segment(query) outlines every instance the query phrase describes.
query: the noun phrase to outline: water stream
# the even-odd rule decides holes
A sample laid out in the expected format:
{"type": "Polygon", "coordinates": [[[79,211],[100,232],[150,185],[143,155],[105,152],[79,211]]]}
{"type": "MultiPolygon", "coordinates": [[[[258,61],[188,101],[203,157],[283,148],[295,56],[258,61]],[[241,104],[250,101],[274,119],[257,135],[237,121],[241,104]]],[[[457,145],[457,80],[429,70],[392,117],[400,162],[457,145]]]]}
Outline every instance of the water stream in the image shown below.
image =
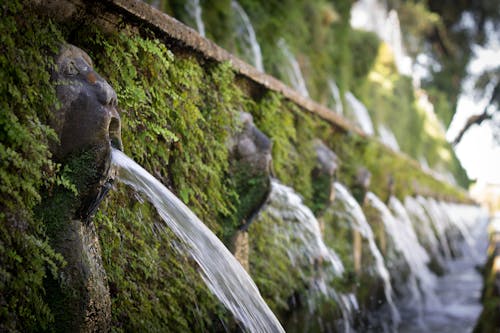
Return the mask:
{"type": "Polygon", "coordinates": [[[195,214],[162,184],[144,169],[120,151],[113,149],[112,154],[112,165],[116,169],[119,180],[145,195],[155,207],[161,217],[170,229],[185,243],[188,253],[199,265],[202,278],[212,292],[233,314],[241,324],[243,328],[250,332],[284,332],[280,323],[262,298],[254,282],[240,264],[217,237],[197,218],[195,214]]]}
{"type": "Polygon", "coordinates": [[[352,218],[352,227],[360,233],[364,239],[368,240],[369,249],[375,260],[376,271],[383,282],[385,298],[389,306],[393,323],[397,324],[400,320],[399,312],[396,307],[393,300],[393,291],[389,273],[386,267],[382,254],[376,244],[373,232],[360,206],[355,199],[343,185],[337,182],[334,184],[336,196],[336,200],[341,200],[346,206],[346,213],[350,214],[352,218]]]}
{"type": "Polygon", "coordinates": [[[439,241],[436,236],[432,228],[431,222],[421,202],[414,198],[409,196],[405,198],[404,204],[407,211],[411,218],[414,223],[415,229],[420,242],[422,244],[427,248],[431,256],[436,258],[441,264],[444,260],[442,253],[441,255],[439,241]]]}
{"type": "Polygon", "coordinates": [[[235,16],[236,24],[236,33],[237,37],[241,42],[241,46],[244,58],[248,61],[252,63],[259,71],[264,72],[264,68],[261,50],[259,43],[258,43],[255,31],[248,16],[244,10],[241,6],[237,1],[233,0],[231,3],[231,7],[236,14],[235,16]]]}
{"type": "Polygon", "coordinates": [[[202,19],[202,8],[199,0],[187,0],[186,5],[185,3],[185,8],[187,12],[193,20],[196,26],[196,28],[199,33],[202,37],[206,36],[204,23],[202,19]]]}
{"type": "Polygon", "coordinates": [[[442,213],[448,215],[451,224],[461,223],[466,228],[465,232],[469,235],[471,243],[465,241],[460,244],[460,257],[447,260],[446,264],[447,270],[445,274],[437,278],[435,286],[436,295],[439,300],[440,307],[425,308],[424,315],[421,319],[421,325],[417,325],[411,320],[403,321],[399,327],[397,332],[404,333],[437,332],[444,333],[467,333],[472,332],[482,309],[480,301],[483,279],[477,267],[486,261],[487,234],[486,229],[487,219],[485,213],[475,206],[455,205],[445,204],[442,213]],[[460,220],[456,220],[457,214],[462,214],[460,220]]]}
{"type": "Polygon", "coordinates": [[[422,297],[421,303],[413,306],[417,308],[421,316],[423,309],[432,309],[437,308],[441,305],[435,293],[436,283],[436,278],[435,274],[431,272],[427,265],[430,263],[430,257],[424,248],[420,245],[411,220],[403,204],[396,197],[391,197],[389,201],[389,207],[394,212],[394,216],[398,224],[398,236],[401,237],[398,241],[409,266],[411,274],[415,277],[418,282],[418,287],[422,297]]]}
{"type": "Polygon", "coordinates": [[[379,125],[381,126],[378,126],[378,133],[379,137],[384,144],[396,151],[400,150],[399,144],[396,137],[392,131],[387,127],[383,125],[379,125]]]}
{"type": "Polygon", "coordinates": [[[446,261],[450,261],[452,258],[450,245],[446,234],[447,224],[447,218],[440,209],[438,203],[434,199],[430,198],[425,198],[418,195],[417,200],[424,208],[428,215],[436,233],[439,241],[440,247],[446,261]]]}
{"type": "Polygon", "coordinates": [[[407,54],[404,46],[400,24],[398,15],[395,10],[388,11],[387,6],[385,1],[375,0],[358,0],[353,5],[351,9],[351,26],[357,29],[361,29],[374,32],[391,47],[394,55],[396,65],[400,73],[409,76],[412,74],[412,60],[407,54]]]}
{"type": "Polygon", "coordinates": [[[336,83],[331,77],[328,81],[328,85],[330,89],[331,95],[332,93],[333,103],[333,110],[339,114],[343,114],[343,106],[341,98],[340,91],[337,84],[336,83]]]}
{"type": "Polygon", "coordinates": [[[387,233],[394,243],[397,252],[403,257],[408,269],[408,276],[404,276],[406,281],[398,281],[398,286],[401,288],[404,284],[409,291],[411,295],[405,295],[405,307],[410,308],[415,312],[417,317],[422,318],[425,306],[435,306],[439,303],[434,293],[436,276],[428,269],[427,265],[430,259],[426,251],[420,244],[415,233],[411,222],[403,205],[396,198],[391,197],[389,201],[390,210],[375,194],[369,192],[367,195],[367,202],[378,211],[383,222],[387,233]]]}
{"type": "Polygon", "coordinates": [[[285,68],[284,69],[286,78],[295,90],[296,89],[303,97],[309,97],[309,93],[303,76],[301,71],[300,66],[297,60],[290,50],[285,40],[281,38],[278,41],[278,47],[282,52],[286,60],[285,68]]]}
{"type": "MultiPolygon", "coordinates": [[[[353,294],[343,294],[336,291],[331,285],[334,278],[341,276],[344,271],[343,263],[333,249],[329,248],[324,242],[319,222],[309,208],[303,204],[302,199],[292,188],[282,185],[276,180],[272,180],[272,188],[266,205],[262,210],[261,214],[269,215],[275,223],[273,232],[280,235],[277,247],[285,247],[287,255],[293,266],[308,283],[307,301],[308,309],[303,313],[296,313],[294,320],[310,320],[309,316],[317,310],[317,300],[324,298],[332,300],[338,305],[342,315],[342,323],[336,324],[336,329],[345,332],[351,332],[353,313],[358,309],[357,300],[353,294]],[[314,272],[311,277],[311,266],[314,272]]],[[[302,324],[302,329],[307,331],[316,324],[296,323],[294,328],[287,329],[300,331],[296,327],[302,324]]],[[[326,327],[330,323],[321,323],[326,327]]],[[[254,223],[264,223],[258,220],[254,223]]]]}
{"type": "Polygon", "coordinates": [[[354,96],[350,91],[345,94],[346,101],[348,105],[351,112],[351,116],[353,119],[367,135],[374,135],[374,129],[373,124],[368,111],[365,105],[354,96]]]}
{"type": "MultiPolygon", "coordinates": [[[[397,326],[397,332],[470,332],[481,311],[480,298],[482,279],[476,268],[484,259],[486,240],[486,219],[478,219],[485,214],[474,206],[442,203],[430,198],[406,198],[404,205],[394,197],[390,198],[388,207],[373,193],[367,193],[367,202],[379,212],[387,233],[408,266],[409,274],[406,279],[398,282],[407,284],[411,292],[407,300],[398,299],[399,310],[395,305],[390,275],[382,255],[375,242],[374,234],[360,206],[346,188],[339,183],[334,183],[337,198],[343,205],[353,228],[367,241],[369,249],[375,261],[375,269],[383,283],[384,293],[391,315],[392,324],[397,326]],[[438,278],[428,268],[430,257],[445,251],[447,273],[438,278]],[[452,259],[448,233],[454,230],[454,235],[463,241],[454,243],[453,252],[463,254],[459,259],[452,259]],[[418,240],[425,235],[430,236],[427,245],[434,250],[428,253],[418,240]],[[431,237],[434,229],[439,237],[431,237]]],[[[232,313],[242,328],[249,332],[284,332],[280,323],[262,298],[253,280],[221,242],[182,202],[154,177],[120,151],[112,150],[112,164],[118,179],[144,195],[155,207],[166,224],[185,244],[184,249],[199,265],[201,275],[210,290],[232,313]]],[[[271,193],[263,211],[282,222],[275,225],[276,231],[290,241],[285,246],[288,258],[298,270],[305,268],[303,275],[310,284],[308,295],[309,313],[313,313],[315,308],[315,293],[334,300],[342,312],[342,323],[332,326],[334,331],[352,332],[353,315],[359,309],[354,294],[341,294],[330,286],[333,279],[342,275],[344,267],[336,253],[324,243],[320,225],[311,210],[302,203],[302,199],[292,189],[273,180],[271,193]]]]}

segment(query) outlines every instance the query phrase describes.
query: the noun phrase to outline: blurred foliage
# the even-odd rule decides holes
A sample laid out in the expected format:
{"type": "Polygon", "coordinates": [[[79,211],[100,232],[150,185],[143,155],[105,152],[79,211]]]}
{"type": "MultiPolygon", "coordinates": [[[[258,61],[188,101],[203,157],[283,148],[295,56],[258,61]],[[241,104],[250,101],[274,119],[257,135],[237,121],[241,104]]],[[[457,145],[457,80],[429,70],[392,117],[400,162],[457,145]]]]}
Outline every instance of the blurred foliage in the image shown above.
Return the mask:
{"type": "MultiPolygon", "coordinates": [[[[367,106],[371,116],[377,126],[383,125],[393,131],[403,152],[418,160],[426,160],[431,168],[451,170],[458,184],[467,188],[469,182],[442,133],[441,138],[429,137],[425,130],[426,117],[417,111],[416,98],[411,79],[400,75],[396,69],[392,52],[374,33],[351,29],[349,21],[352,2],[345,0],[329,1],[323,0],[312,2],[304,0],[269,1],[253,0],[239,0],[240,4],[248,15],[255,30],[262,52],[265,71],[291,85],[286,56],[278,42],[283,40],[298,62],[311,98],[323,104],[332,105],[333,97],[328,85],[328,80],[334,80],[338,85],[342,102],[347,91],[351,91],[367,106]],[[443,161],[439,158],[442,150],[447,150],[451,158],[443,161]]],[[[459,13],[453,8],[453,15],[444,10],[452,5],[443,5],[443,9],[439,9],[435,1],[427,2],[417,0],[407,1],[393,0],[388,2],[389,9],[396,9],[400,18],[404,41],[411,56],[416,57],[423,53],[427,54],[429,64],[422,64],[430,74],[422,80],[440,122],[446,127],[451,121],[467,63],[470,58],[470,46],[460,47],[460,37],[466,32],[457,28],[459,13]],[[448,47],[445,51],[452,54],[439,54],[438,42],[432,42],[432,36],[443,37],[442,45],[448,47]]],[[[229,0],[200,2],[207,37],[251,63],[238,45],[236,30],[239,28],[229,0]]],[[[195,2],[184,0],[162,0],[160,5],[169,13],[191,26],[197,28],[189,8],[195,2]]]]}
{"type": "MultiPolygon", "coordinates": [[[[230,64],[216,64],[188,54],[175,55],[147,31],[139,38],[125,29],[121,33],[107,35],[95,28],[82,25],[59,27],[15,1],[2,4],[0,59],[2,110],[0,114],[0,298],[0,331],[40,331],[51,327],[53,316],[45,302],[44,279],[64,263],[49,245],[45,226],[33,212],[43,196],[59,185],[75,196],[75,185],[63,176],[76,170],[64,170],[52,160],[48,144],[57,140],[48,124],[57,101],[48,70],[58,46],[64,38],[87,51],[95,62],[97,69],[117,91],[121,111],[125,152],[173,190],[217,235],[226,239],[237,227],[225,219],[242,209],[236,180],[231,178],[226,143],[237,127],[235,113],[242,108],[252,113],[258,127],[273,140],[274,175],[298,191],[309,206],[317,207],[310,176],[316,162],[311,140],[318,136],[338,154],[342,162],[338,177],[349,187],[359,166],[366,166],[372,173],[372,187],[379,197],[387,196],[388,179],[395,179],[397,197],[418,194],[466,200],[464,193],[429,176],[412,161],[389,150],[373,140],[335,130],[330,124],[299,108],[276,93],[268,92],[254,101],[239,90],[230,64]]],[[[230,316],[206,288],[193,262],[180,251],[182,245],[163,225],[151,206],[141,204],[136,193],[120,185],[105,199],[96,220],[113,302],[113,331],[218,331],[232,326],[230,316]]],[[[332,97],[325,87],[330,76],[338,82],[341,92],[353,90],[368,104],[377,121],[400,122],[405,126],[393,131],[400,136],[422,125],[409,79],[398,75],[391,60],[377,58],[383,47],[373,34],[351,30],[348,19],[351,1],[322,1],[291,0],[272,2],[241,0],[254,24],[262,46],[266,71],[279,77],[284,56],[275,47],[279,38],[284,38],[302,66],[312,98],[325,103],[332,97]],[[375,85],[372,74],[379,72],[384,82],[375,85]]],[[[252,266],[271,270],[283,267],[282,280],[271,281],[264,276],[255,277],[273,307],[286,311],[289,294],[303,287],[303,281],[288,271],[290,263],[276,261],[276,267],[269,267],[272,241],[265,237],[271,227],[265,223],[254,226],[252,266]]],[[[230,50],[234,50],[229,1],[207,1],[202,2],[208,36],[230,50]]],[[[416,139],[421,135],[415,132],[412,138],[401,143],[414,157],[441,148],[416,139]]],[[[187,15],[184,1],[164,1],[161,5],[168,13],[187,15]]],[[[446,90],[436,85],[440,103],[452,111],[446,90]]],[[[349,244],[345,243],[340,251],[348,252],[349,244]]]]}
{"type": "Polygon", "coordinates": [[[40,21],[36,13],[23,7],[20,1],[11,1],[0,4],[0,28],[2,32],[0,46],[0,92],[2,97],[0,101],[0,285],[0,331],[19,332],[34,332],[50,328],[53,317],[46,302],[43,281],[46,276],[56,274],[64,259],[50,247],[43,225],[34,213],[34,209],[41,201],[41,188],[59,185],[71,186],[66,180],[55,176],[60,166],[51,160],[49,145],[57,139],[54,131],[47,125],[57,104],[54,86],[49,82],[50,76],[49,70],[53,63],[51,55],[57,51],[62,38],[60,33],[50,21],[40,21]]]}

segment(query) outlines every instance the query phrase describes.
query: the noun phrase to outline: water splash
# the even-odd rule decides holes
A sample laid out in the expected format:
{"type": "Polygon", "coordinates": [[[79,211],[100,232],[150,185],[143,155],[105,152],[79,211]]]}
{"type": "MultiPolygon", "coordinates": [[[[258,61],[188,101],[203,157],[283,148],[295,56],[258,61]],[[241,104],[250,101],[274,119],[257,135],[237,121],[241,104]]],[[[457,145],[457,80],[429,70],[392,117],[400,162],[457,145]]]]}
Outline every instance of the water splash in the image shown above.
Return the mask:
{"type": "Polygon", "coordinates": [[[420,243],[424,245],[441,268],[445,268],[444,258],[440,250],[440,244],[433,230],[430,219],[420,201],[412,197],[406,196],[404,204],[406,209],[413,221],[420,243]]]}
{"type": "Polygon", "coordinates": [[[484,211],[477,206],[439,202],[432,199],[421,198],[419,203],[417,199],[405,198],[405,205],[413,208],[412,216],[422,216],[415,220],[419,222],[430,218],[426,212],[421,212],[425,207],[430,210],[440,209],[440,218],[447,218],[446,231],[448,238],[462,249],[461,256],[446,261],[447,270],[444,275],[437,278],[436,289],[436,294],[439,299],[439,307],[426,308],[422,322],[425,328],[417,327],[412,321],[402,322],[398,330],[402,332],[472,332],[480,314],[482,308],[480,300],[482,285],[482,277],[476,268],[478,264],[483,264],[486,259],[487,234],[485,226],[486,220],[484,211]],[[464,237],[460,239],[461,235],[453,232],[453,228],[460,224],[471,237],[473,247],[472,249],[464,237]],[[420,202],[427,203],[428,206],[422,206],[420,202]],[[483,254],[477,257],[473,253],[483,254]],[[461,243],[457,242],[455,238],[459,238],[461,243]]]}
{"type": "Polygon", "coordinates": [[[417,196],[417,200],[425,209],[436,232],[438,240],[439,240],[440,248],[444,255],[445,260],[449,261],[452,258],[450,246],[446,233],[446,229],[448,228],[448,220],[439,207],[438,203],[432,198],[425,198],[421,196],[417,196]]]}
{"type": "Polygon", "coordinates": [[[346,100],[351,111],[354,117],[354,121],[358,124],[365,133],[369,135],[374,135],[374,128],[368,111],[365,105],[354,96],[351,92],[347,92],[345,95],[346,100]]]}
{"type": "MultiPolygon", "coordinates": [[[[271,186],[271,191],[267,202],[260,214],[270,216],[273,221],[280,221],[275,224],[274,232],[280,235],[278,246],[284,247],[290,261],[294,267],[309,284],[307,301],[309,306],[309,313],[313,313],[316,308],[316,300],[322,298],[333,299],[339,307],[342,314],[344,331],[350,332],[353,314],[357,309],[357,301],[354,295],[339,293],[330,285],[334,278],[341,276],[344,271],[344,266],[337,254],[324,243],[320,224],[310,209],[304,205],[301,198],[292,188],[283,185],[272,179],[271,186]],[[311,277],[311,267],[314,267],[314,273],[311,277]]],[[[253,223],[260,223],[260,220],[253,223]]]]}
{"type": "Polygon", "coordinates": [[[398,246],[405,257],[412,273],[418,281],[420,290],[424,296],[425,307],[429,309],[436,308],[440,305],[435,293],[436,283],[436,277],[429,269],[427,265],[430,261],[430,257],[424,248],[420,244],[414,230],[412,222],[403,204],[396,197],[391,197],[389,201],[389,207],[394,212],[394,216],[399,223],[396,230],[394,230],[397,237],[398,246]]]}
{"type": "Polygon", "coordinates": [[[331,78],[328,81],[328,83],[332,96],[334,104],[333,107],[336,112],[340,114],[343,114],[343,107],[339,89],[335,81],[331,78]]]}
{"type": "Polygon", "coordinates": [[[166,224],[184,243],[187,251],[199,265],[202,278],[215,296],[228,308],[247,331],[252,332],[284,332],[279,322],[262,298],[256,286],[251,278],[234,257],[214,234],[198,219],[196,215],[155,178],[135,162],[120,151],[112,149],[112,164],[117,170],[119,180],[145,195],[154,206],[166,224]]]}
{"type": "Polygon", "coordinates": [[[202,37],[206,37],[205,28],[202,18],[202,9],[199,0],[187,0],[186,5],[185,3],[185,8],[187,12],[194,21],[196,26],[196,28],[199,33],[202,37]]]}
{"type": "Polygon", "coordinates": [[[288,252],[291,259],[295,262],[299,262],[305,258],[309,264],[313,264],[315,260],[320,259],[330,267],[335,276],[340,276],[344,271],[344,267],[341,261],[335,252],[326,246],[323,240],[319,223],[310,209],[302,203],[302,199],[290,188],[281,184],[274,179],[271,183],[272,187],[268,202],[264,211],[278,219],[287,220],[286,227],[281,231],[289,237],[300,241],[290,242],[296,245],[290,248],[288,252]]]}
{"type": "Polygon", "coordinates": [[[397,324],[400,320],[399,312],[396,307],[393,300],[393,292],[389,273],[385,265],[383,257],[376,244],[373,232],[360,206],[355,199],[343,185],[335,181],[334,185],[336,193],[336,200],[341,200],[346,206],[346,211],[352,218],[352,227],[360,233],[364,239],[368,241],[369,248],[375,260],[376,266],[376,270],[383,282],[384,288],[384,293],[391,312],[391,316],[394,324],[397,324]]]}
{"type": "Polygon", "coordinates": [[[399,151],[400,149],[398,142],[393,132],[387,127],[383,125],[378,126],[378,131],[379,137],[384,144],[396,151],[399,151]]]}
{"type": "Polygon", "coordinates": [[[233,0],[231,3],[231,7],[236,14],[235,18],[237,22],[236,29],[236,34],[239,40],[243,41],[242,42],[243,55],[247,61],[251,61],[253,64],[259,71],[264,72],[263,60],[260,46],[257,40],[255,31],[248,16],[244,10],[241,6],[237,1],[233,0]]]}
{"type": "Polygon", "coordinates": [[[309,93],[303,76],[298,62],[295,57],[289,49],[286,42],[282,37],[278,41],[278,46],[281,50],[286,59],[287,65],[285,68],[285,73],[286,77],[294,89],[296,89],[301,95],[305,97],[309,97],[309,93]]]}

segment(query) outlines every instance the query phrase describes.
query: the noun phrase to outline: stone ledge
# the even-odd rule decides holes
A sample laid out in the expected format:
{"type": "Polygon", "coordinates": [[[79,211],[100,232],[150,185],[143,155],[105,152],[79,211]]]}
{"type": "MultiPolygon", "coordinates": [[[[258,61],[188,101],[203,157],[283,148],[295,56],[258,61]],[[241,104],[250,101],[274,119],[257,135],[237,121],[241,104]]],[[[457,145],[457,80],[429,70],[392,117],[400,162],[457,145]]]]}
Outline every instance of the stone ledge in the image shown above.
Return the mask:
{"type": "MultiPolygon", "coordinates": [[[[314,114],[344,132],[349,132],[364,138],[369,137],[361,129],[355,126],[342,116],[330,109],[302,95],[279,80],[258,70],[235,56],[211,41],[201,36],[198,32],[159,10],[140,0],[105,0],[101,1],[91,0],[29,0],[55,20],[68,22],[91,21],[100,26],[112,30],[118,30],[125,25],[140,30],[145,28],[151,31],[168,46],[177,50],[194,53],[209,61],[224,62],[230,62],[235,72],[253,84],[279,93],[306,111],[314,114]]],[[[382,143],[377,137],[371,137],[371,139],[377,141],[387,152],[409,162],[412,166],[433,178],[443,182],[430,172],[422,168],[420,164],[403,152],[396,151],[382,143]]]]}

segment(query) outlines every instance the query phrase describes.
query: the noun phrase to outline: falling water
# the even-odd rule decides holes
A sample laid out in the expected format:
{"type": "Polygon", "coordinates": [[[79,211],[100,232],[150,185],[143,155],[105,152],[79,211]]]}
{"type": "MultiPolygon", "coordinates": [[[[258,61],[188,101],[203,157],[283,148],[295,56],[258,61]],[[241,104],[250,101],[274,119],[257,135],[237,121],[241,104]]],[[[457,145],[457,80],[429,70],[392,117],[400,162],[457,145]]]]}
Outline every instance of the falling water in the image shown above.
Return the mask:
{"type": "Polygon", "coordinates": [[[396,234],[399,238],[397,241],[409,265],[411,272],[418,280],[420,289],[423,294],[426,308],[431,309],[440,305],[435,295],[436,276],[430,271],[427,265],[430,261],[430,257],[424,248],[420,244],[414,230],[412,222],[403,204],[396,197],[391,197],[389,201],[390,209],[394,212],[394,216],[398,223],[396,234]]]}
{"type": "Polygon", "coordinates": [[[421,202],[414,198],[409,196],[407,196],[404,203],[407,211],[413,219],[414,223],[420,243],[424,245],[431,253],[431,255],[440,267],[440,268],[444,268],[444,260],[443,256],[440,251],[439,241],[436,236],[432,228],[431,223],[429,217],[422,206],[421,202]]]}
{"type": "Polygon", "coordinates": [[[440,246],[445,258],[447,261],[451,260],[451,251],[449,243],[446,234],[447,224],[447,220],[446,216],[443,216],[443,213],[440,209],[438,203],[434,199],[430,198],[427,199],[418,195],[417,200],[424,208],[428,214],[436,232],[437,236],[439,240],[440,246]]]}
{"type": "Polygon", "coordinates": [[[384,41],[390,46],[394,54],[395,62],[399,72],[405,75],[412,75],[412,63],[411,59],[407,54],[403,42],[399,19],[396,11],[392,10],[388,13],[386,6],[380,0],[360,0],[353,4],[351,11],[351,25],[355,28],[374,32],[384,41]]]}
{"type": "Polygon", "coordinates": [[[168,227],[184,242],[189,253],[198,264],[201,270],[202,277],[209,288],[232,313],[245,329],[251,332],[284,332],[279,322],[262,298],[254,282],[239,263],[220,241],[189,209],[162,184],[140,166],[120,151],[113,149],[112,154],[112,164],[117,169],[118,179],[145,195],[154,206],[168,227]]]}
{"type": "Polygon", "coordinates": [[[396,151],[399,151],[400,149],[398,142],[393,132],[388,128],[381,124],[378,128],[378,133],[381,140],[384,144],[396,151]]]}
{"type": "Polygon", "coordinates": [[[402,255],[407,264],[409,271],[409,276],[405,277],[405,281],[397,281],[400,289],[404,286],[407,287],[410,293],[410,297],[405,299],[407,308],[411,308],[417,312],[417,320],[423,316],[424,304],[423,291],[428,289],[433,290],[435,281],[433,275],[428,269],[426,265],[429,260],[428,256],[424,249],[419,244],[410,222],[405,215],[404,208],[395,198],[390,198],[390,204],[397,213],[397,219],[391,212],[387,206],[374,194],[369,192],[366,197],[370,205],[378,211],[388,234],[394,243],[397,251],[402,255]]]}
{"type": "Polygon", "coordinates": [[[384,293],[388,304],[390,308],[393,322],[397,324],[400,320],[400,315],[393,301],[393,293],[389,273],[385,265],[383,257],[375,242],[373,231],[368,223],[364,214],[360,206],[354,198],[342,184],[336,182],[334,185],[336,194],[336,199],[341,200],[346,206],[346,211],[353,217],[353,228],[359,232],[368,242],[369,248],[376,262],[376,269],[378,274],[382,280],[384,285],[384,293]]]}
{"type": "Polygon", "coordinates": [[[252,61],[253,64],[259,71],[264,72],[264,68],[263,63],[261,49],[256,37],[256,34],[249,18],[246,13],[237,1],[233,0],[231,3],[231,7],[236,14],[236,18],[240,18],[237,23],[236,32],[238,39],[242,41],[243,52],[246,60],[248,61],[252,61]]]}
{"type": "Polygon", "coordinates": [[[335,111],[340,114],[343,114],[343,107],[339,89],[335,81],[331,78],[328,81],[328,83],[332,96],[334,104],[333,106],[335,111]]]}
{"type": "Polygon", "coordinates": [[[188,13],[194,21],[196,25],[196,28],[199,33],[202,37],[206,37],[205,31],[205,27],[202,18],[202,9],[199,0],[187,0],[186,5],[185,3],[185,8],[188,13]]]}
{"type": "Polygon", "coordinates": [[[314,292],[336,301],[341,311],[344,320],[343,325],[345,332],[350,330],[353,311],[357,310],[357,302],[355,296],[351,294],[346,295],[338,292],[329,285],[333,278],[341,276],[344,271],[344,266],[335,252],[324,243],[319,223],[310,209],[302,203],[302,198],[291,188],[283,185],[272,179],[272,188],[266,206],[262,209],[261,214],[267,214],[272,217],[274,221],[280,221],[284,223],[276,223],[274,232],[278,233],[281,237],[278,246],[285,246],[288,257],[295,269],[299,270],[304,278],[308,275],[307,270],[321,262],[320,268],[315,273],[310,286],[310,294],[308,298],[309,311],[313,312],[316,306],[314,292]]]}
{"type": "MultiPolygon", "coordinates": [[[[483,264],[486,258],[487,237],[485,212],[476,206],[443,203],[421,197],[409,204],[413,200],[405,199],[407,205],[416,207],[414,202],[421,203],[420,208],[426,207],[429,214],[423,214],[422,219],[426,215],[434,214],[434,218],[446,219],[446,233],[455,226],[464,230],[460,233],[468,234],[470,245],[467,241],[457,245],[463,248],[460,252],[462,256],[447,260],[447,270],[445,274],[437,278],[435,288],[440,306],[436,307],[426,308],[423,320],[426,332],[440,332],[447,333],[472,332],[481,311],[480,301],[482,285],[482,275],[476,270],[477,265],[483,264]]],[[[416,333],[424,331],[420,328],[410,322],[403,322],[398,328],[399,333],[416,333]]],[[[444,222],[439,228],[445,228],[444,222]]],[[[449,237],[460,236],[456,234],[449,237]]],[[[421,212],[413,215],[421,215],[421,212]]]]}
{"type": "Polygon", "coordinates": [[[326,246],[323,240],[320,228],[319,223],[310,209],[302,203],[302,199],[290,188],[281,184],[275,180],[272,180],[272,187],[268,202],[264,210],[266,212],[278,219],[287,221],[285,228],[281,231],[299,242],[294,242],[299,245],[290,248],[288,252],[291,259],[295,262],[300,262],[301,258],[306,258],[309,264],[313,264],[315,260],[320,259],[329,266],[334,274],[338,276],[343,273],[344,269],[342,262],[334,251],[326,246]]]}
{"type": "Polygon", "coordinates": [[[303,76],[298,62],[295,57],[291,52],[288,47],[288,46],[283,38],[278,40],[278,46],[281,50],[287,61],[287,65],[285,69],[286,73],[285,74],[293,88],[297,90],[301,95],[305,97],[309,97],[309,95],[305,81],[303,76]]]}
{"type": "Polygon", "coordinates": [[[399,73],[410,76],[412,73],[412,63],[411,59],[407,54],[403,42],[399,18],[397,13],[395,10],[391,10],[388,15],[385,24],[385,33],[384,39],[391,47],[393,51],[394,55],[395,62],[398,69],[399,73]]]}
{"type": "Polygon", "coordinates": [[[478,207],[474,206],[457,204],[449,203],[441,203],[441,205],[448,216],[451,224],[455,226],[458,230],[462,237],[463,237],[473,256],[476,256],[477,254],[474,247],[474,236],[472,230],[474,229],[476,220],[478,215],[478,207]]]}
{"type": "Polygon", "coordinates": [[[361,128],[366,134],[370,135],[374,135],[374,128],[368,111],[365,105],[354,96],[351,92],[347,92],[345,95],[346,100],[352,113],[353,113],[354,119],[353,119],[361,128]]]}

